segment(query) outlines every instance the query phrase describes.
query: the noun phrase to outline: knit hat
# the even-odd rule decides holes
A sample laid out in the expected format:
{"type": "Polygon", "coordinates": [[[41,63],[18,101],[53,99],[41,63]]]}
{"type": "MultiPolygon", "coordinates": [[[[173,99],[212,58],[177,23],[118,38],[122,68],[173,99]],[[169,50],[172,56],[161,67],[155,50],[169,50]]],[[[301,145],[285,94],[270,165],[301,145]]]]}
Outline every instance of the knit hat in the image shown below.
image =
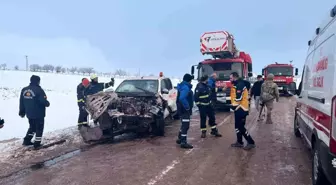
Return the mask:
{"type": "Polygon", "coordinates": [[[87,86],[88,86],[90,82],[88,82],[90,81],[86,78],[82,80],[82,85],[86,87],[87,86]]]}
{"type": "Polygon", "coordinates": [[[35,84],[35,85],[39,84],[40,80],[40,77],[35,75],[32,75],[30,79],[31,84],[35,84]]]}
{"type": "Polygon", "coordinates": [[[192,81],[193,77],[193,76],[189,74],[185,74],[183,77],[183,81],[190,82],[192,81]]]}

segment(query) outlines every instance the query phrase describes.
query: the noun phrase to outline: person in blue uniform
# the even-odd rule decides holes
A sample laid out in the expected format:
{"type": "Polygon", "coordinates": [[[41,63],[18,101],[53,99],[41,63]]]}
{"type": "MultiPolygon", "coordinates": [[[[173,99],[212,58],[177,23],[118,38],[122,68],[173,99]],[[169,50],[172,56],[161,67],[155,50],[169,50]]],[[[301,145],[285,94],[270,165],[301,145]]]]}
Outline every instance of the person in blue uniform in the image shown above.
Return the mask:
{"type": "Polygon", "coordinates": [[[189,129],[190,123],[190,116],[192,115],[193,101],[193,95],[192,86],[191,82],[193,78],[193,76],[189,74],[185,74],[183,78],[183,82],[177,85],[177,88],[178,92],[176,101],[178,112],[181,118],[181,126],[176,143],[180,145],[181,148],[191,149],[193,146],[187,142],[187,134],[189,129]]]}
{"type": "Polygon", "coordinates": [[[26,116],[29,122],[29,128],[24,138],[23,145],[27,146],[30,145],[34,145],[34,148],[37,149],[41,147],[41,144],[44,127],[44,120],[46,113],[46,107],[51,106],[44,91],[40,85],[40,77],[38,76],[32,75],[30,79],[30,85],[23,88],[20,94],[19,111],[19,116],[23,118],[26,116]],[[31,141],[35,134],[35,140],[33,144],[31,141]]]}
{"type": "Polygon", "coordinates": [[[217,137],[221,137],[223,135],[219,134],[215,121],[216,123],[215,112],[213,106],[211,106],[211,93],[212,93],[211,89],[208,85],[207,83],[208,77],[206,74],[205,76],[201,77],[200,81],[197,85],[195,89],[195,93],[194,97],[195,103],[197,106],[199,110],[200,114],[200,120],[201,138],[205,138],[207,130],[206,125],[206,120],[208,116],[209,118],[209,124],[211,128],[211,135],[213,135],[217,137]]]}

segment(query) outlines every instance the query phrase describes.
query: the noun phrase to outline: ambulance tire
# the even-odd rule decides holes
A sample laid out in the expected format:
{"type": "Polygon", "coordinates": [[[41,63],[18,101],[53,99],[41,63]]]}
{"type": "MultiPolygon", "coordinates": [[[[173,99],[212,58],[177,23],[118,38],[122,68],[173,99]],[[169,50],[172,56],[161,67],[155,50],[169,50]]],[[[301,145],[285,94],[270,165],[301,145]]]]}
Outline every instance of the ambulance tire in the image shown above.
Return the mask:
{"type": "Polygon", "coordinates": [[[299,116],[295,115],[294,122],[294,132],[295,136],[299,138],[300,136],[301,138],[301,134],[298,128],[298,117],[299,116]]]}
{"type": "Polygon", "coordinates": [[[313,140],[312,157],[312,184],[315,185],[325,185],[329,184],[329,183],[323,171],[322,166],[320,159],[319,146],[319,142],[317,141],[318,139],[315,141],[313,140]]]}

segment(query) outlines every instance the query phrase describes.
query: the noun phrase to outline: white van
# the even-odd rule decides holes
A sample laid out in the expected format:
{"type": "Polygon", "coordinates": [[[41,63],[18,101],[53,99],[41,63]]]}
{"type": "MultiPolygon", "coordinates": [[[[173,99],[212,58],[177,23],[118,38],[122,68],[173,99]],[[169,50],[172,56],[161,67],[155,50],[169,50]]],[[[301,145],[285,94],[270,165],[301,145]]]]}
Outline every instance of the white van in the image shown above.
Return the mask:
{"type": "Polygon", "coordinates": [[[308,42],[309,47],[306,60],[303,68],[302,79],[297,92],[298,98],[295,110],[294,131],[297,137],[303,136],[312,150],[312,185],[327,185],[329,180],[331,184],[336,185],[336,15],[336,5],[330,12],[329,18],[323,24],[316,28],[314,38],[308,42]]]}

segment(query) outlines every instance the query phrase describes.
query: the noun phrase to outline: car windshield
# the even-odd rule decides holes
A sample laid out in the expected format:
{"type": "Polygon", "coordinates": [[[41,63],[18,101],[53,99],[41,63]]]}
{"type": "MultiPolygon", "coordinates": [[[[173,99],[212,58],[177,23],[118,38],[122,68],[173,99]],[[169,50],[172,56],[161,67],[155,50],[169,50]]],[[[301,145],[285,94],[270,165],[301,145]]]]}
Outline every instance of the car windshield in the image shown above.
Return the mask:
{"type": "Polygon", "coordinates": [[[147,93],[145,92],[157,93],[158,91],[158,80],[124,80],[117,88],[115,92],[120,93],[147,93]]]}
{"type": "Polygon", "coordinates": [[[270,67],[266,69],[266,70],[268,74],[271,73],[275,76],[293,76],[293,68],[289,67],[270,67]]]}
{"type": "Polygon", "coordinates": [[[222,80],[226,81],[230,79],[230,75],[232,72],[236,72],[240,75],[238,76],[242,76],[243,68],[243,67],[242,63],[234,62],[222,62],[224,63],[220,63],[206,64],[202,66],[202,70],[200,70],[199,76],[207,75],[210,76],[211,74],[215,72],[217,74],[218,80],[222,80]]]}

